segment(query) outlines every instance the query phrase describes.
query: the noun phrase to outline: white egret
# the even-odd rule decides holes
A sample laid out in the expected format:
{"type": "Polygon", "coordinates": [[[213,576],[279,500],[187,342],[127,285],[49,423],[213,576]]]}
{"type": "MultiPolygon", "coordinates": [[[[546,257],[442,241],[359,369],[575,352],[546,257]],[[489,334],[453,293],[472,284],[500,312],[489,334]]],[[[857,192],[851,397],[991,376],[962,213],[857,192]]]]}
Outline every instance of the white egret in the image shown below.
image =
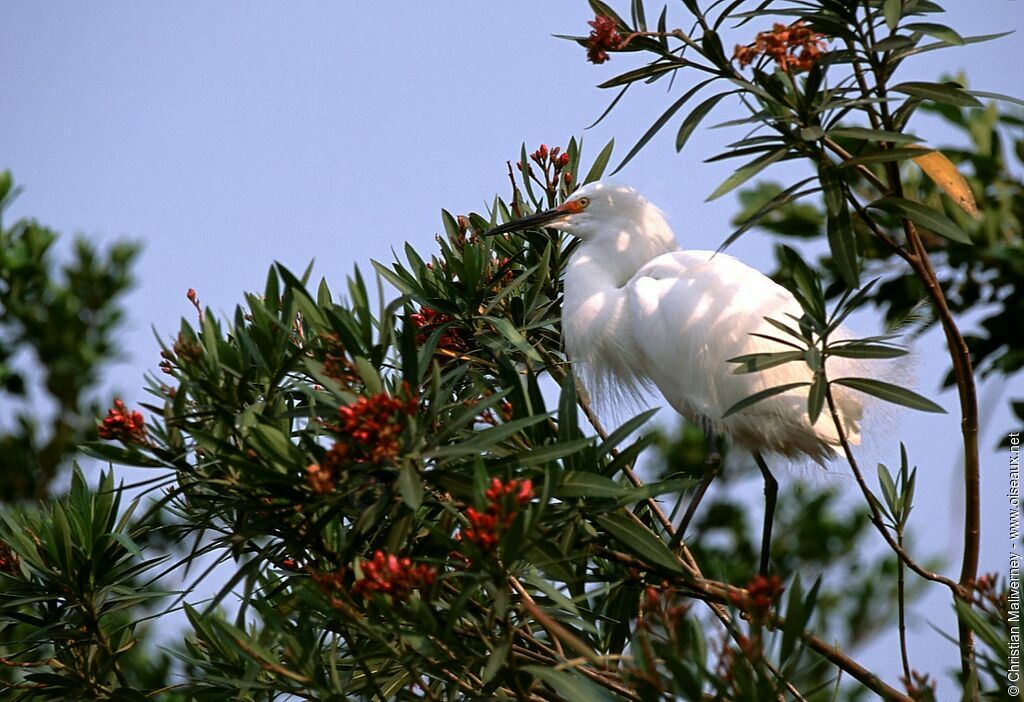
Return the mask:
{"type": "MultiPolygon", "coordinates": [[[[488,233],[496,234],[533,227],[546,227],[563,231],[580,240],[565,273],[562,324],[567,354],[583,384],[595,394],[621,389],[632,390],[652,383],[678,413],[712,433],[725,433],[737,444],[751,451],[765,479],[766,510],[762,539],[761,571],[766,573],[777,484],[762,456],[763,451],[793,458],[807,456],[820,464],[833,456],[840,441],[832,416],[825,411],[812,426],[808,418],[806,386],[777,395],[723,418],[723,414],[736,403],[769,387],[812,381],[812,372],[804,362],[785,363],[756,373],[737,374],[727,359],[746,354],[792,350],[780,343],[751,333],[778,336],[766,317],[788,322],[787,314],[799,317],[804,313],[792,293],[758,271],[725,254],[698,250],[680,250],[662,211],[630,187],[595,181],[579,189],[560,206],[499,226],[488,233]]],[[[850,392],[836,386],[833,391],[843,429],[850,443],[858,443],[862,405],[850,392]]],[[[698,488],[680,528],[679,537],[718,467],[713,467],[698,488]]]]}

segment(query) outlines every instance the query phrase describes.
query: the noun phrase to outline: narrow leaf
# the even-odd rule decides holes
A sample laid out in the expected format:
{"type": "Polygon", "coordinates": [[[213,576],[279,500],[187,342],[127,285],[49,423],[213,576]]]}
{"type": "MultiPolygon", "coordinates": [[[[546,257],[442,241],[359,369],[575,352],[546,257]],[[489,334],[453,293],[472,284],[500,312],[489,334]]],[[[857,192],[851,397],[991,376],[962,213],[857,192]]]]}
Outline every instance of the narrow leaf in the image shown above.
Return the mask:
{"type": "Polygon", "coordinates": [[[679,573],[683,572],[681,567],[666,543],[650,530],[642,526],[620,512],[593,516],[594,521],[609,532],[628,552],[653,565],[657,565],[669,571],[679,573]]]}
{"type": "Polygon", "coordinates": [[[946,410],[936,403],[912,391],[890,383],[873,379],[848,377],[834,380],[832,384],[842,385],[874,396],[888,402],[905,406],[922,411],[945,414],[946,410]]]}
{"type": "Polygon", "coordinates": [[[766,389],[752,395],[734,404],[722,415],[722,420],[744,409],[771,397],[799,387],[804,387],[811,384],[807,382],[799,382],[795,383],[791,383],[766,389]]]}
{"type": "Polygon", "coordinates": [[[757,158],[736,171],[718,186],[705,201],[709,202],[731,191],[754,176],[768,166],[786,156],[788,152],[788,147],[783,147],[757,158]]]}
{"type": "Polygon", "coordinates": [[[933,151],[927,154],[912,159],[930,179],[936,183],[959,206],[972,217],[978,217],[978,207],[972,191],[967,181],[950,159],[939,151],[933,151]]]}
{"type": "Polygon", "coordinates": [[[611,139],[598,155],[585,177],[583,181],[584,184],[599,180],[603,174],[611,157],[614,147],[614,139],[611,139]]]}
{"type": "Polygon", "coordinates": [[[638,141],[612,173],[612,175],[619,172],[638,153],[690,98],[714,79],[712,78],[699,83],[684,94],[666,110],[644,134],[638,141]]]}
{"type": "Polygon", "coordinates": [[[891,86],[889,90],[945,104],[966,107],[982,107],[982,103],[966,92],[962,87],[955,83],[938,83],[918,81],[910,81],[891,86]]]}
{"type": "Polygon", "coordinates": [[[684,119],[677,134],[676,141],[676,148],[677,152],[681,151],[684,146],[695,129],[720,100],[731,93],[727,92],[714,95],[710,97],[695,107],[684,119]]]}
{"type": "Polygon", "coordinates": [[[951,240],[970,245],[972,242],[968,235],[954,222],[944,214],[924,204],[902,198],[889,197],[881,199],[868,205],[870,207],[894,213],[907,218],[915,223],[951,240]]]}

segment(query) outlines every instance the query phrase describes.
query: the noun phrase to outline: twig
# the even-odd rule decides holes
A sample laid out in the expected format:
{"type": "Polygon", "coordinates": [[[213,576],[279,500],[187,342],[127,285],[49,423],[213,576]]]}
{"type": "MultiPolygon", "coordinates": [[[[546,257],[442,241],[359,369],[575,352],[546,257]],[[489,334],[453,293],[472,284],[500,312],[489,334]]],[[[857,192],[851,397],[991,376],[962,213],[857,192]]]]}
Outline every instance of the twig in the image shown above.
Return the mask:
{"type": "Polygon", "coordinates": [[[924,579],[945,585],[956,595],[961,595],[960,586],[954,581],[949,578],[927,570],[918,564],[891,535],[884,522],[884,518],[878,504],[878,500],[871,491],[865,480],[851,448],[835,404],[831,386],[827,384],[825,394],[827,404],[836,427],[837,433],[846,458],[871,511],[871,520],[890,547],[908,567],[924,579]]]}

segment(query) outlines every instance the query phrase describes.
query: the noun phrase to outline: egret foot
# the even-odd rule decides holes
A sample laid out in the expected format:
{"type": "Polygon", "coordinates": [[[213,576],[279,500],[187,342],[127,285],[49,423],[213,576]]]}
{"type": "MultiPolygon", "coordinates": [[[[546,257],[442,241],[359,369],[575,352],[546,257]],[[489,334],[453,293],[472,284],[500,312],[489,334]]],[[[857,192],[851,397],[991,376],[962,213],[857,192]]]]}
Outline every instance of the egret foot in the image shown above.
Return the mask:
{"type": "Polygon", "coordinates": [[[721,455],[718,450],[716,438],[709,428],[705,426],[705,434],[707,441],[707,449],[705,463],[705,472],[685,512],[679,527],[670,542],[670,547],[674,549],[682,540],[689,525],[698,507],[710,485],[717,476],[721,466],[721,455]]]}
{"type": "Polygon", "coordinates": [[[768,572],[772,531],[778,488],[778,484],[760,453],[755,451],[753,456],[764,478],[765,511],[762,538],[759,572],[762,576],[766,576],[768,572]]]}

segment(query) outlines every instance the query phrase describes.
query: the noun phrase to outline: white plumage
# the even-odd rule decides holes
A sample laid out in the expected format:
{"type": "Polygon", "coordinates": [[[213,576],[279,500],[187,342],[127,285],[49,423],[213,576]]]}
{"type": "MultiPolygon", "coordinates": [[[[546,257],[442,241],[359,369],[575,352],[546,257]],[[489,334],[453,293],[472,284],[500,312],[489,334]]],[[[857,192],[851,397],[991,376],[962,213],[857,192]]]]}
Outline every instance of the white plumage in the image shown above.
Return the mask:
{"type": "MultiPolygon", "coordinates": [[[[807,386],[775,395],[723,419],[725,412],[739,401],[771,387],[812,380],[812,371],[801,360],[776,366],[758,372],[738,374],[728,359],[747,354],[792,350],[789,346],[750,333],[779,337],[780,331],[765,321],[766,316],[790,325],[803,313],[791,292],[731,256],[711,251],[681,251],[662,212],[634,189],[604,181],[585,185],[558,207],[495,228],[493,234],[540,225],[564,231],[581,240],[568,265],[565,277],[562,325],[568,356],[592,394],[612,394],[654,385],[681,416],[731,437],[738,444],[752,451],[765,477],[767,499],[761,569],[766,572],[776,485],[760,454],[767,451],[791,457],[806,456],[820,463],[833,456],[840,442],[834,419],[826,410],[812,426],[807,411],[807,386]]],[[[860,442],[861,401],[843,387],[833,386],[837,412],[849,442],[860,442]]],[[[838,358],[829,359],[829,376],[864,375],[857,361],[838,358]]],[[[717,468],[712,468],[684,520],[684,527],[717,468]]],[[[849,336],[841,329],[835,333],[838,338],[849,336]]]]}
{"type": "MultiPolygon", "coordinates": [[[[831,415],[824,411],[812,427],[807,417],[807,387],[772,397],[722,420],[722,415],[735,403],[766,388],[797,382],[810,382],[813,374],[804,362],[791,362],[756,373],[737,374],[728,359],[745,354],[792,349],[750,333],[755,332],[778,337],[781,332],[765,321],[766,316],[790,324],[803,313],[793,294],[758,271],[723,253],[680,250],[661,211],[631,188],[596,181],[578,190],[567,203],[586,202],[582,210],[554,219],[548,226],[566,231],[582,241],[567,265],[562,326],[568,353],[587,384],[599,391],[616,382],[629,387],[652,383],[679,414],[693,421],[706,423],[752,451],[769,451],[792,457],[804,454],[819,462],[832,456],[840,441],[831,415]]],[[[858,443],[862,408],[858,397],[834,386],[839,413],[850,442],[858,443]]],[[[846,374],[848,362],[832,359],[829,375],[846,374]]]]}

